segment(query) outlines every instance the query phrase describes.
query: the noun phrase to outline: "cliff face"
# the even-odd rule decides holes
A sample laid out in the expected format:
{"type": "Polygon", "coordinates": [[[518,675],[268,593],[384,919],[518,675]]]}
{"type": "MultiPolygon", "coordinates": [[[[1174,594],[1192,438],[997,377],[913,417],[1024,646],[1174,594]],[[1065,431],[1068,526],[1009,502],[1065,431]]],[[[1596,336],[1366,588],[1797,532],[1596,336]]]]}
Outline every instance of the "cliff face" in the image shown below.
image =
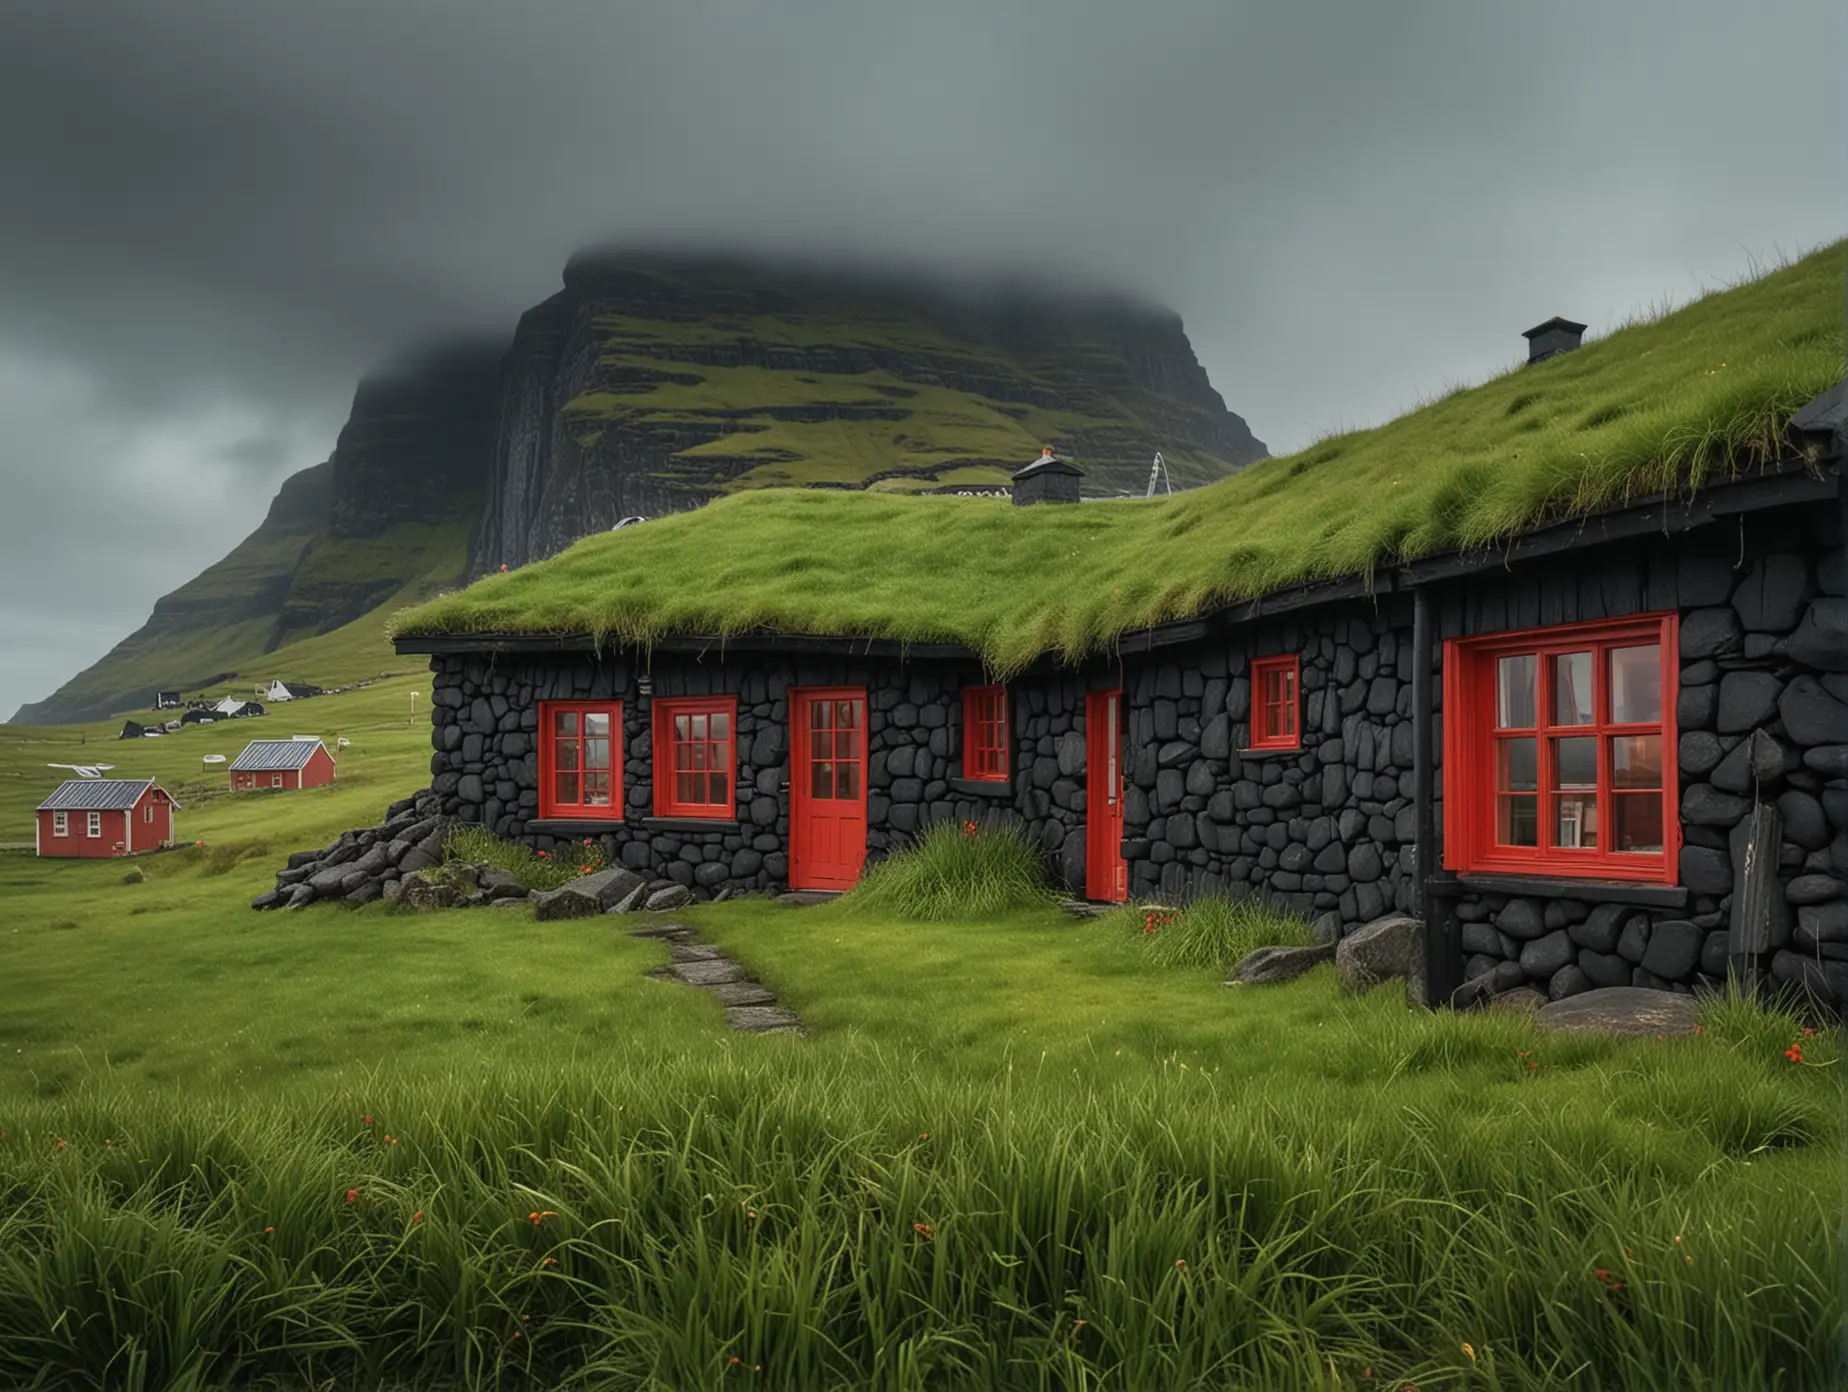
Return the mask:
{"type": "Polygon", "coordinates": [[[498,428],[483,518],[469,559],[472,574],[541,558],[630,514],[680,510],[735,489],[774,486],[871,487],[905,491],[1002,481],[1048,442],[1083,464],[1089,493],[1142,492],[1153,453],[1162,450],[1177,487],[1207,482],[1265,455],[1263,447],[1211,386],[1175,314],[1125,301],[1005,287],[950,287],[915,278],[778,269],[724,260],[588,253],[567,265],[563,290],[524,315],[503,364],[498,428]]]}
{"type": "Polygon", "coordinates": [[[230,676],[309,676],[266,672],[260,659],[283,644],[336,629],[423,582],[446,583],[460,578],[467,539],[476,525],[493,438],[500,345],[467,345],[435,349],[400,367],[362,382],[331,459],[286,479],[262,524],[221,560],[156,603],[147,623],[45,700],[21,707],[12,720],[29,724],[70,723],[149,705],[158,688],[192,689],[230,676]]]}
{"type": "Polygon", "coordinates": [[[569,262],[561,291],[523,315],[512,341],[445,344],[362,381],[330,460],[286,481],[263,524],[225,558],[156,604],[147,624],[45,701],[22,707],[15,721],[64,724],[146,705],[157,688],[192,688],[229,675],[270,677],[262,655],[458,579],[539,559],[630,514],[661,515],[737,489],[792,486],[918,491],[1000,483],[1049,443],[1081,465],[1087,494],[1143,493],[1153,453],[1162,451],[1177,489],[1221,477],[1266,453],[1211,385],[1174,313],[1105,296],[757,264],[734,259],[588,253],[569,262]]]}

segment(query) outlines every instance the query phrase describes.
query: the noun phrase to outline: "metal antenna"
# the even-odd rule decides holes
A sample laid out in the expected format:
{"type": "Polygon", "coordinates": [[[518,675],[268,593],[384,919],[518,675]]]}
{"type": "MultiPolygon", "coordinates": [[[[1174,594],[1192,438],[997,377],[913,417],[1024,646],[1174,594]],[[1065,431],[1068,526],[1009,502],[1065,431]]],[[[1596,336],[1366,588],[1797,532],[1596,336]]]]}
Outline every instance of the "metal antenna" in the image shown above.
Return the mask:
{"type": "Polygon", "coordinates": [[[1154,456],[1146,492],[1145,499],[1154,497],[1158,480],[1162,484],[1167,495],[1171,496],[1173,491],[1168,472],[1162,454],[1158,451],[1154,456]]]}

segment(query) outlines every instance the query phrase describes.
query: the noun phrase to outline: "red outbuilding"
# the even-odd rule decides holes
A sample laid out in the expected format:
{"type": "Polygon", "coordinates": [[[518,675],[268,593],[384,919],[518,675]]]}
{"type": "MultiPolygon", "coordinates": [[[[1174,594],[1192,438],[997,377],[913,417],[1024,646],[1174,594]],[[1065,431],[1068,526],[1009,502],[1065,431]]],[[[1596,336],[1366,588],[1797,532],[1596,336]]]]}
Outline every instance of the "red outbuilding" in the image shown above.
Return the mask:
{"type": "Polygon", "coordinates": [[[336,770],[334,758],[319,738],[297,738],[288,740],[253,740],[231,765],[229,770],[231,791],[290,790],[320,786],[333,782],[336,770]]]}
{"type": "Polygon", "coordinates": [[[153,850],[174,841],[173,814],[180,804],[152,780],[75,779],[64,782],[37,808],[37,854],[41,856],[107,857],[153,850]]]}

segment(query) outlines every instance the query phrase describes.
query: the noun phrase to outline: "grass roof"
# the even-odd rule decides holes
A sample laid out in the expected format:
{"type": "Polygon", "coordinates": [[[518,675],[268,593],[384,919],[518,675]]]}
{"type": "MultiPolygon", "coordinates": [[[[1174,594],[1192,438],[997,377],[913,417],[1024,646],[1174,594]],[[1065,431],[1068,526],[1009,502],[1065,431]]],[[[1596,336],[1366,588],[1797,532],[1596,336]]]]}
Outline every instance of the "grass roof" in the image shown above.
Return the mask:
{"type": "Polygon", "coordinates": [[[1326,438],[1295,455],[1260,462],[1231,478],[1169,499],[1021,509],[994,500],[780,489],[717,500],[701,510],[582,540],[558,556],[433,600],[395,617],[394,634],[589,633],[599,639],[641,643],[673,632],[729,636],[758,631],[968,643],[1004,675],[1048,650],[1073,658],[1105,647],[1118,635],[1298,583],[1355,574],[1434,553],[1488,545],[1534,526],[1661,490],[1698,488],[1760,466],[1780,453],[1788,417],[1843,375],[1844,241],[1753,280],[1614,332],[1573,352],[1449,394],[1381,427],[1326,438]]]}

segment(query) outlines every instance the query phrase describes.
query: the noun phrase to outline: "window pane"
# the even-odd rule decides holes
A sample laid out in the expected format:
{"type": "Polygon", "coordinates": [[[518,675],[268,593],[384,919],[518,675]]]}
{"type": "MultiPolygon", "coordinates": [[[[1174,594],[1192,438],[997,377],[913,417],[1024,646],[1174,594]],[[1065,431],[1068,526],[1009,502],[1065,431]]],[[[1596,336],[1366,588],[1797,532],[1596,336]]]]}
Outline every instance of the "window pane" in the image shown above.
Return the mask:
{"type": "Polygon", "coordinates": [[[676,774],[675,783],[675,801],[682,803],[692,803],[695,799],[694,791],[695,783],[695,778],[689,773],[676,774]]]}
{"type": "Polygon", "coordinates": [[[1554,845],[1567,849],[1591,849],[1597,846],[1596,794],[1590,793],[1569,793],[1558,795],[1553,799],[1555,806],[1554,845]]]}
{"type": "Polygon", "coordinates": [[[844,799],[858,798],[859,780],[859,769],[857,763],[841,763],[836,766],[837,797],[844,799]]]}
{"type": "Polygon", "coordinates": [[[811,702],[811,728],[815,730],[821,730],[829,727],[829,719],[831,712],[831,703],[821,701],[811,702]]]}
{"type": "Polygon", "coordinates": [[[678,714],[674,719],[674,736],[676,740],[685,741],[690,737],[690,725],[688,716],[678,714]]]}
{"type": "Polygon", "coordinates": [[[555,801],[562,804],[579,804],[579,776],[573,772],[559,772],[555,779],[555,801]]]}
{"type": "Polygon", "coordinates": [[[723,741],[729,738],[730,730],[730,716],[725,713],[715,713],[710,717],[712,738],[723,741]]]}
{"type": "Polygon", "coordinates": [[[1506,739],[1497,741],[1497,789],[1517,792],[1538,790],[1536,741],[1531,738],[1521,739],[1506,739]]]}
{"type": "Polygon", "coordinates": [[[1612,649],[1608,656],[1611,687],[1611,719],[1613,723],[1639,723],[1660,721],[1662,701],[1661,684],[1661,652],[1659,643],[1653,645],[1612,649]]]}
{"type": "Polygon", "coordinates": [[[697,771],[703,771],[708,767],[708,761],[709,745],[702,742],[691,744],[688,748],[691,755],[691,768],[697,771]]]}
{"type": "Polygon", "coordinates": [[[1614,794],[1612,799],[1615,836],[1614,850],[1621,852],[1661,852],[1663,848],[1663,810],[1661,793],[1630,794],[1614,794]]]}
{"type": "Polygon", "coordinates": [[[1564,790],[1595,789],[1597,778],[1597,740],[1591,737],[1575,737],[1554,740],[1556,789],[1564,790]]]}
{"type": "Polygon", "coordinates": [[[725,775],[718,773],[708,774],[708,792],[706,800],[709,804],[722,807],[727,802],[727,779],[725,775]]]}
{"type": "Polygon", "coordinates": [[[610,775],[606,772],[584,774],[584,805],[608,806],[610,802],[610,775]]]}
{"type": "Polygon", "coordinates": [[[583,742],[585,767],[589,769],[608,769],[610,765],[610,741],[606,738],[587,738],[583,742]]]}
{"type": "Polygon", "coordinates": [[[1500,844],[1510,846],[1537,846],[1537,797],[1529,795],[1500,795],[1497,799],[1497,839],[1500,844]]]}
{"type": "Polygon", "coordinates": [[[837,728],[851,729],[857,727],[857,702],[851,701],[837,702],[836,721],[837,728]]]}
{"type": "Polygon", "coordinates": [[[690,727],[691,737],[696,740],[703,740],[707,737],[708,717],[703,714],[696,714],[691,717],[690,727]]]}
{"type": "Polygon", "coordinates": [[[1619,789],[1660,789],[1662,777],[1661,737],[1656,735],[1613,738],[1612,746],[1613,785],[1619,789]]]}
{"type": "Polygon", "coordinates": [[[555,719],[555,734],[562,736],[575,736],[578,732],[578,716],[576,712],[556,712],[555,719]]]}
{"type": "Polygon", "coordinates": [[[553,754],[555,768],[562,771],[575,770],[579,767],[579,742],[575,739],[555,741],[553,754]]]}
{"type": "Polygon", "coordinates": [[[833,797],[833,764],[827,761],[817,761],[811,767],[811,796],[820,799],[828,799],[833,797]]]}
{"type": "Polygon", "coordinates": [[[1497,728],[1532,728],[1535,724],[1536,705],[1535,690],[1536,657],[1531,653],[1500,658],[1498,665],[1498,705],[1497,728]]]}
{"type": "Polygon", "coordinates": [[[843,729],[835,732],[833,750],[835,758],[843,760],[857,760],[857,733],[850,729],[843,729]]]}
{"type": "Polygon", "coordinates": [[[1595,718],[1591,652],[1554,655],[1552,659],[1553,705],[1553,722],[1562,725],[1591,724],[1595,718]]]}
{"type": "Polygon", "coordinates": [[[587,712],[584,716],[584,733],[588,736],[608,737],[610,730],[610,716],[606,713],[587,712]]]}
{"type": "Polygon", "coordinates": [[[692,745],[684,743],[676,743],[673,748],[673,767],[677,770],[689,770],[692,766],[692,745]]]}

